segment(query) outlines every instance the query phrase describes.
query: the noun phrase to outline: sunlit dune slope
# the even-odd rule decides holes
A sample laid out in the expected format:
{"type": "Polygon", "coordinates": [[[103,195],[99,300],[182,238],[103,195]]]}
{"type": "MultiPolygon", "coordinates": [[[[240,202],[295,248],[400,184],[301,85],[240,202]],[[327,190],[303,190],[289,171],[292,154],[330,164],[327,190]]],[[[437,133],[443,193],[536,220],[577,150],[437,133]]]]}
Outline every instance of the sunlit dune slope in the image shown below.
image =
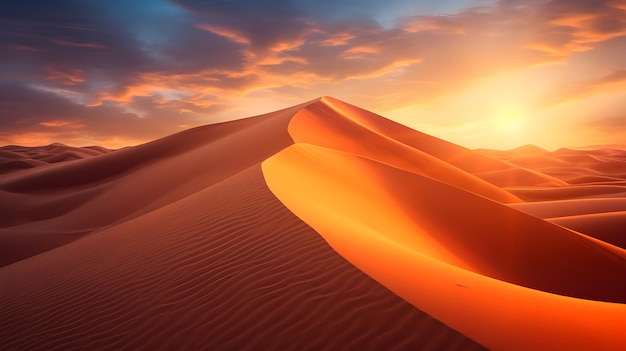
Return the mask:
{"type": "Polygon", "coordinates": [[[287,203],[314,213],[313,223],[325,221],[326,216],[336,215],[342,219],[379,232],[389,240],[435,259],[494,278],[562,295],[626,303],[626,261],[607,252],[576,234],[503,205],[429,179],[350,154],[304,144],[297,144],[272,157],[264,163],[269,185],[287,203]]]}
{"type": "Polygon", "coordinates": [[[618,249],[608,249],[577,234],[473,194],[412,173],[352,154],[305,144],[295,144],[264,162],[263,169],[270,188],[291,210],[320,233],[332,247],[358,267],[416,306],[490,348],[504,350],[585,350],[592,349],[611,350],[626,343],[621,327],[626,321],[626,305],[586,300],[590,299],[619,302],[626,302],[626,255],[618,249]]]}
{"type": "Polygon", "coordinates": [[[383,118],[370,112],[330,97],[323,97],[323,102],[345,116],[366,126],[370,129],[407,145],[424,153],[430,154],[436,158],[467,172],[482,178],[483,173],[497,172],[500,176],[499,178],[485,177],[487,181],[494,182],[497,186],[508,185],[538,185],[542,184],[555,185],[564,185],[565,183],[553,177],[516,166],[507,162],[483,155],[483,154],[414,130],[402,125],[383,118]]]}
{"type": "MultiPolygon", "coordinates": [[[[516,202],[520,201],[517,197],[440,159],[413,146],[421,138],[433,138],[422,134],[364,110],[344,104],[332,98],[324,97],[321,101],[307,106],[292,119],[289,125],[289,133],[297,143],[309,143],[352,153],[361,156],[377,160],[398,168],[421,174],[476,193],[501,202],[516,202]]],[[[443,142],[443,147],[461,153],[463,148],[443,142]]],[[[464,156],[471,157],[473,152],[468,151],[464,156]]],[[[474,154],[480,161],[480,154],[474,154]]],[[[488,160],[497,161],[482,157],[488,160]]]]}

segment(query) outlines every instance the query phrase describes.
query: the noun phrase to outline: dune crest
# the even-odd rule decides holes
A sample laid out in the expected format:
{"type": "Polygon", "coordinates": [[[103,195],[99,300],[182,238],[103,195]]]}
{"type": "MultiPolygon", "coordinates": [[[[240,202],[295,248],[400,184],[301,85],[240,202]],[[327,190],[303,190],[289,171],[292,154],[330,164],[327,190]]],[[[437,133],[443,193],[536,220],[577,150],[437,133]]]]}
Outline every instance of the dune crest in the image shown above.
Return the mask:
{"type": "Polygon", "coordinates": [[[289,133],[296,143],[307,143],[336,149],[383,162],[397,168],[426,176],[460,188],[466,189],[499,202],[520,202],[519,198],[436,157],[410,145],[409,141],[414,140],[409,135],[413,131],[392,121],[382,118],[367,111],[353,107],[347,108],[331,98],[325,97],[319,101],[308,105],[294,115],[289,125],[289,133]]]}
{"type": "Polygon", "coordinates": [[[68,163],[62,163],[8,174],[0,178],[0,205],[7,210],[0,212],[0,265],[6,265],[67,243],[107,227],[120,223],[170,204],[231,176],[264,159],[292,143],[286,129],[290,118],[301,106],[295,106],[269,115],[195,128],[145,144],[112,152],[101,156],[68,163]]]}

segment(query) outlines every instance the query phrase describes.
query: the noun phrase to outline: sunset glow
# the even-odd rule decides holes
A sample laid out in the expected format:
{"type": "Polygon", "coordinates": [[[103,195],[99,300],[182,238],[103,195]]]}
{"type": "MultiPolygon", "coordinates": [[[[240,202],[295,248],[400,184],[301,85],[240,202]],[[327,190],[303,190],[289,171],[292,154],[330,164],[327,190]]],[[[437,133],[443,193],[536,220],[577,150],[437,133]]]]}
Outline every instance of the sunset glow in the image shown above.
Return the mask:
{"type": "Polygon", "coordinates": [[[97,144],[115,148],[141,143],[195,126],[261,114],[327,95],[348,101],[409,126],[471,148],[510,148],[530,143],[550,149],[590,145],[626,143],[626,66],[623,58],[626,45],[626,1],[542,0],[519,2],[505,0],[441,1],[352,1],[318,2],[294,0],[284,2],[159,0],[116,1],[97,2],[4,2],[0,7],[0,124],[0,144],[40,145],[54,141],[75,145],[97,144]]]}
{"type": "Polygon", "coordinates": [[[525,128],[525,123],[526,117],[522,111],[517,108],[509,106],[504,106],[498,113],[496,122],[498,128],[502,130],[504,133],[515,134],[522,133],[525,128]]]}

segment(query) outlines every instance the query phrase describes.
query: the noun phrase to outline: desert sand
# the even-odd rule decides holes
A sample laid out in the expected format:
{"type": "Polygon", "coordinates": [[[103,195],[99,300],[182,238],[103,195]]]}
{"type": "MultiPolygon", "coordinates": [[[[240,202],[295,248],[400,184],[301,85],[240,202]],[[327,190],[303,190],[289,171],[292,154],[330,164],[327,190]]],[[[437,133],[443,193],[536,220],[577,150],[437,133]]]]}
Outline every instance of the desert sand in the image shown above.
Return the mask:
{"type": "Polygon", "coordinates": [[[82,147],[73,147],[57,143],[41,147],[26,147],[14,145],[9,145],[0,147],[0,174],[22,169],[26,169],[43,165],[71,160],[76,160],[99,155],[110,152],[112,150],[100,146],[82,147]]]}
{"type": "Polygon", "coordinates": [[[265,115],[191,129],[153,142],[116,151],[100,148],[73,148],[56,144],[38,149],[10,146],[0,149],[0,302],[0,348],[4,350],[479,350],[614,350],[626,348],[626,179],[626,150],[610,149],[547,151],[530,145],[509,151],[471,150],[419,132],[334,98],[325,97],[265,115]]]}

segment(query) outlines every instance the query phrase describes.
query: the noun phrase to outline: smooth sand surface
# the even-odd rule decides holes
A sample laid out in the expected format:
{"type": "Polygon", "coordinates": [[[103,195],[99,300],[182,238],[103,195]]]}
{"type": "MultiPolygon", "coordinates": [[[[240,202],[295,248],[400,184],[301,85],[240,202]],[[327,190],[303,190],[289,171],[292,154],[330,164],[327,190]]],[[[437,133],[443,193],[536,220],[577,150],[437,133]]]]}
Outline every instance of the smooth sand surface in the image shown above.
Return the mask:
{"type": "Polygon", "coordinates": [[[626,347],[622,326],[626,324],[626,259],[622,231],[626,208],[626,153],[619,150],[559,150],[553,153],[530,145],[509,151],[469,150],[411,129],[339,100],[326,97],[258,117],[196,128],[135,147],[77,158],[65,157],[65,146],[50,146],[48,162],[20,156],[13,145],[0,153],[3,158],[37,163],[28,169],[13,169],[0,176],[0,283],[0,338],[3,350],[136,350],[204,349],[209,350],[480,350],[614,350],[626,347]]]}

